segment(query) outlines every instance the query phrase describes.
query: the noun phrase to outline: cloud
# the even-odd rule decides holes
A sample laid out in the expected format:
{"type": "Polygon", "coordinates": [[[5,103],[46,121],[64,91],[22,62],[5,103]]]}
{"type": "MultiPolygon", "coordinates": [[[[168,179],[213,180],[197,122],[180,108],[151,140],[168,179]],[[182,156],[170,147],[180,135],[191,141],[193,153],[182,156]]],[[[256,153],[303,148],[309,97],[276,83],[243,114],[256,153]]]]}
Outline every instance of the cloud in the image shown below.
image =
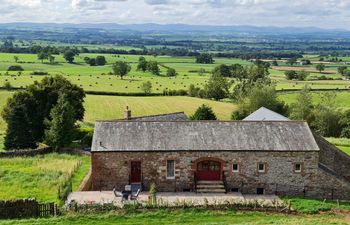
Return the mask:
{"type": "Polygon", "coordinates": [[[102,22],[127,23],[146,23],[150,22],[159,23],[179,23],[200,24],[223,25],[243,25],[241,24],[264,26],[315,26],[331,28],[347,28],[350,24],[350,15],[349,17],[350,4],[350,0],[318,0],[316,4],[314,0],[200,0],[0,0],[0,22],[14,22],[18,21],[31,22],[72,22],[76,23],[83,22],[97,23],[102,22]]]}

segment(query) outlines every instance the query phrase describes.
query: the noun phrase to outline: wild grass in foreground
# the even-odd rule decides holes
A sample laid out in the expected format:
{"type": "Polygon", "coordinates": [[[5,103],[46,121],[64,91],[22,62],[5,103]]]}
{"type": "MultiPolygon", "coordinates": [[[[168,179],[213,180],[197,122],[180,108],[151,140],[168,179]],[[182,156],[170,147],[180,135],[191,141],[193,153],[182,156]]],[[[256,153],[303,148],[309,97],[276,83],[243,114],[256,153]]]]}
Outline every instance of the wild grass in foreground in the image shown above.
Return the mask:
{"type": "Polygon", "coordinates": [[[316,213],[322,211],[328,211],[332,209],[335,209],[348,210],[350,216],[350,202],[344,202],[325,200],[320,200],[303,198],[293,197],[283,197],[282,199],[287,202],[291,201],[292,208],[298,212],[307,213],[316,213]]]}
{"type": "Polygon", "coordinates": [[[40,202],[50,202],[52,201],[59,202],[57,194],[58,192],[59,185],[72,175],[72,182],[73,190],[77,189],[82,180],[88,172],[90,165],[90,157],[65,154],[52,153],[44,156],[29,157],[7,158],[0,159],[0,199],[4,200],[22,198],[35,198],[40,202]]]}
{"type": "Polygon", "coordinates": [[[282,225],[306,224],[311,225],[346,224],[347,218],[343,215],[326,214],[310,215],[297,215],[275,214],[252,212],[238,212],[227,210],[220,210],[216,211],[196,209],[185,209],[181,210],[168,210],[146,211],[117,213],[113,212],[102,214],[68,215],[61,217],[42,219],[16,220],[8,221],[0,221],[0,224],[14,224],[49,225],[53,224],[68,225],[82,224],[87,225],[91,224],[96,225],[121,224],[205,224],[278,224],[282,225]]]}

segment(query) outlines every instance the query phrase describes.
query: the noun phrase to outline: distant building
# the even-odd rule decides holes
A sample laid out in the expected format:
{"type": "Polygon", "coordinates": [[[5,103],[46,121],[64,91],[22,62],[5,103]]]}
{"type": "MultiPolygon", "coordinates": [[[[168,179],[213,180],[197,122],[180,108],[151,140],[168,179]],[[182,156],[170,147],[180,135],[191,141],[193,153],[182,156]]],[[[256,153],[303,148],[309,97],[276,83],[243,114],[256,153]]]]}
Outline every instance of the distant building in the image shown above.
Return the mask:
{"type": "Polygon", "coordinates": [[[261,107],[261,108],[254,112],[244,119],[242,120],[245,121],[289,121],[289,119],[288,118],[281,115],[264,107],[261,107]]]}
{"type": "Polygon", "coordinates": [[[262,108],[248,116],[244,121],[189,121],[182,113],[146,117],[132,118],[130,110],[126,109],[126,116],[124,120],[107,121],[96,121],[92,147],[92,190],[111,190],[115,187],[120,190],[124,189],[125,185],[131,185],[133,189],[138,188],[148,190],[151,184],[156,183],[158,192],[179,192],[186,191],[219,193],[224,192],[241,192],[245,194],[273,194],[295,196],[304,196],[320,198],[350,199],[350,157],[340,151],[321,137],[313,134],[305,121],[291,121],[287,118],[265,108],[262,108]]]}

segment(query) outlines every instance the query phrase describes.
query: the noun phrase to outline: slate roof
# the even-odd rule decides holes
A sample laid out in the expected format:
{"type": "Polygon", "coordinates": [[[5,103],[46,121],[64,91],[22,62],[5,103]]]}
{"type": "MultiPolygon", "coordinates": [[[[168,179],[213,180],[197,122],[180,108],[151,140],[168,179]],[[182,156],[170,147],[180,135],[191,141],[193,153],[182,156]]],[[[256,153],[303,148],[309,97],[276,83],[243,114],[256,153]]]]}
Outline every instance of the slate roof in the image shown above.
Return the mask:
{"type": "Polygon", "coordinates": [[[95,126],[92,149],[93,152],[108,151],[318,151],[319,148],[306,122],[298,121],[248,122],[229,121],[123,121],[97,121],[95,126]]]}
{"type": "Polygon", "coordinates": [[[257,110],[244,119],[242,120],[245,121],[289,121],[289,119],[288,118],[281,115],[264,107],[261,107],[261,108],[257,110]]]}
{"type": "Polygon", "coordinates": [[[177,113],[161,114],[157,115],[153,115],[138,117],[132,117],[128,120],[135,121],[179,121],[188,120],[188,119],[184,112],[175,112],[177,113]]]}

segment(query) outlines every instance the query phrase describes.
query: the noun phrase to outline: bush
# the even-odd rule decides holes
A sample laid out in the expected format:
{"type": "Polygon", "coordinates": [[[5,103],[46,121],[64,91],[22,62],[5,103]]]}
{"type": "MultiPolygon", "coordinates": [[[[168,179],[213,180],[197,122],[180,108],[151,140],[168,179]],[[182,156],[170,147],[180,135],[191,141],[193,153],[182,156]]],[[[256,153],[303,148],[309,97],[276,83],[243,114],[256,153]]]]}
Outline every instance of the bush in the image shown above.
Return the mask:
{"type": "Polygon", "coordinates": [[[12,86],[10,82],[9,81],[5,81],[3,85],[3,89],[4,88],[8,90],[12,89],[12,86]]]}
{"type": "Polygon", "coordinates": [[[29,74],[32,75],[49,75],[49,73],[47,72],[39,71],[35,71],[29,74]]]}
{"type": "Polygon", "coordinates": [[[24,70],[21,66],[17,65],[12,65],[14,66],[10,66],[8,69],[8,71],[24,71],[24,70]]]}
{"type": "Polygon", "coordinates": [[[82,146],[86,146],[88,147],[92,145],[93,134],[94,130],[93,128],[78,128],[75,135],[75,140],[80,142],[82,146]]]}
{"type": "Polygon", "coordinates": [[[188,94],[189,93],[185,90],[181,89],[177,90],[165,89],[163,91],[163,96],[187,96],[188,94]]]}

